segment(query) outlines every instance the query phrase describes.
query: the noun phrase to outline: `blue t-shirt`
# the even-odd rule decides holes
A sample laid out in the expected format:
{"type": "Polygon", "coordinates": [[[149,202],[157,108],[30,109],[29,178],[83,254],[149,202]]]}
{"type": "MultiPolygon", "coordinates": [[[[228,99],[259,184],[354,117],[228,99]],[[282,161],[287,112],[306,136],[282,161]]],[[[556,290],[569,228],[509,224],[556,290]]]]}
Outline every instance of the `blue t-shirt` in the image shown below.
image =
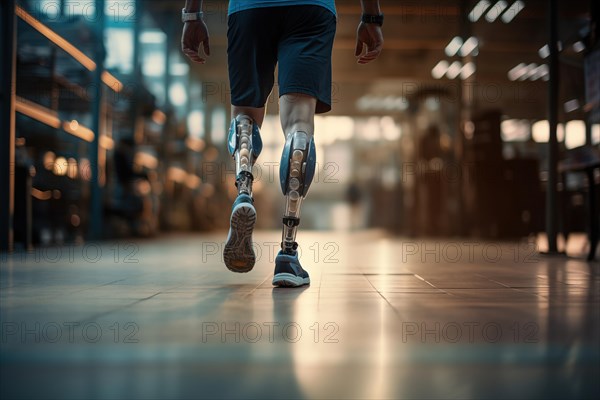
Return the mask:
{"type": "Polygon", "coordinates": [[[282,6],[303,5],[315,5],[324,7],[331,11],[336,16],[335,0],[230,0],[229,3],[228,14],[232,14],[236,12],[251,9],[258,8],[282,6]]]}

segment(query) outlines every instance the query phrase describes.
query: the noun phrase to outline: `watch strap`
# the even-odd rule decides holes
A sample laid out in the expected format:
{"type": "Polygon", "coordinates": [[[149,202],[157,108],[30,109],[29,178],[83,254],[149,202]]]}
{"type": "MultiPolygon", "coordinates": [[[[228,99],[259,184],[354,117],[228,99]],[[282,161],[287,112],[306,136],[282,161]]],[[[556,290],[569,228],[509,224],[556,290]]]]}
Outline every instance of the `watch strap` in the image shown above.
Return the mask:
{"type": "Polygon", "coordinates": [[[184,9],[182,9],[182,21],[183,23],[192,21],[196,21],[201,20],[203,16],[203,12],[188,12],[184,9]]]}
{"type": "Polygon", "coordinates": [[[384,15],[382,14],[376,14],[378,15],[370,14],[362,14],[361,21],[364,23],[371,24],[375,24],[381,26],[383,25],[384,19],[384,15]]]}

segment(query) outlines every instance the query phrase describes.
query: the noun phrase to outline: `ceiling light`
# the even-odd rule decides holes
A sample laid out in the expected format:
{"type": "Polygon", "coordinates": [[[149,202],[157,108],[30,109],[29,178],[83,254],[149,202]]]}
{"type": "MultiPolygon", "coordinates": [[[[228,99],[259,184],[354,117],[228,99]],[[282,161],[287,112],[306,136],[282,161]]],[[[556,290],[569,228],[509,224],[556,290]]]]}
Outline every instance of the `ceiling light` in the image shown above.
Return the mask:
{"type": "Polygon", "coordinates": [[[469,14],[468,18],[471,22],[475,22],[479,20],[479,19],[485,12],[490,6],[490,2],[486,0],[482,0],[477,3],[477,4],[469,14]]]}
{"type": "Polygon", "coordinates": [[[511,81],[515,81],[521,77],[521,76],[527,72],[527,65],[523,63],[520,63],[509,71],[508,73],[508,77],[511,81]]]}
{"type": "Polygon", "coordinates": [[[442,60],[437,63],[437,65],[432,69],[431,73],[433,78],[437,79],[441,79],[446,73],[449,67],[449,63],[444,60],[442,60]]]}
{"type": "Polygon", "coordinates": [[[548,66],[544,64],[536,68],[536,70],[530,75],[530,79],[536,81],[534,80],[542,79],[548,76],[549,72],[548,66]]]}
{"type": "Polygon", "coordinates": [[[585,45],[582,41],[578,41],[574,43],[572,47],[573,47],[573,50],[577,53],[579,53],[585,50],[585,45]]]}
{"type": "Polygon", "coordinates": [[[527,67],[526,73],[525,73],[518,79],[522,81],[531,78],[533,78],[536,73],[538,69],[538,65],[536,63],[532,63],[527,66],[527,67]]]}
{"type": "Polygon", "coordinates": [[[460,36],[455,36],[446,47],[445,52],[448,57],[452,57],[457,54],[463,44],[463,40],[460,36]]]}
{"type": "Polygon", "coordinates": [[[460,51],[460,55],[464,57],[467,56],[472,53],[477,56],[476,51],[478,47],[478,39],[475,37],[469,37],[464,43],[461,48],[460,51]]]}
{"type": "Polygon", "coordinates": [[[564,109],[566,113],[569,113],[579,109],[580,105],[578,99],[573,99],[564,103],[564,109]]]}
{"type": "Polygon", "coordinates": [[[467,79],[473,75],[476,71],[476,67],[474,63],[472,62],[467,62],[462,68],[460,73],[461,77],[462,80],[467,79]]]}
{"type": "MultiPolygon", "coordinates": [[[[538,52],[539,56],[543,59],[545,59],[550,56],[550,47],[546,44],[538,50],[538,52]]],[[[563,48],[562,42],[558,41],[556,46],[559,53],[560,52],[564,49],[563,48]]],[[[575,43],[573,46],[574,46],[575,49],[575,43]]]]}
{"type": "Polygon", "coordinates": [[[528,79],[534,81],[540,79],[547,81],[549,76],[549,69],[547,65],[543,64],[538,66],[536,63],[527,64],[523,63],[520,63],[508,72],[508,76],[509,80],[514,81],[524,81],[528,79]]]}
{"type": "Polygon", "coordinates": [[[524,2],[520,0],[518,0],[513,3],[504,13],[501,17],[501,20],[505,23],[510,23],[525,6],[524,2]]]}
{"type": "Polygon", "coordinates": [[[495,21],[504,11],[508,6],[507,2],[503,0],[501,0],[496,3],[487,13],[485,17],[486,20],[491,23],[495,21]]]}
{"type": "Polygon", "coordinates": [[[446,73],[446,76],[450,79],[455,79],[460,73],[462,68],[462,64],[458,61],[456,61],[451,64],[446,73]]]}

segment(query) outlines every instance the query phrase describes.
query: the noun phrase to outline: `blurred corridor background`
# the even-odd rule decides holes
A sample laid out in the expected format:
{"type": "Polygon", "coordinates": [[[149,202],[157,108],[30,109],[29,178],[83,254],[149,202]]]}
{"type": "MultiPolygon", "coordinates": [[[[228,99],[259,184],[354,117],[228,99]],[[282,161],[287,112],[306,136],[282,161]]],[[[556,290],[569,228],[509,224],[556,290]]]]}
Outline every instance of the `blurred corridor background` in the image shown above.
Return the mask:
{"type": "Polygon", "coordinates": [[[333,55],[333,111],[316,117],[317,173],[303,207],[298,237],[303,265],[311,273],[311,287],[290,291],[272,287],[273,259],[279,248],[283,202],[279,181],[279,162],[284,141],[279,122],[277,84],[269,99],[262,134],[264,149],[255,167],[256,268],[248,274],[233,274],[225,269],[221,255],[235,195],[235,168],[225,146],[231,111],[227,66],[227,0],[204,0],[204,17],[210,31],[211,56],[205,65],[192,65],[180,52],[182,0],[1,0],[0,15],[0,395],[5,398],[592,398],[600,396],[600,266],[598,262],[600,157],[600,1],[591,0],[383,0],[385,47],[377,62],[364,66],[354,60],[356,27],[362,13],[359,0],[337,0],[338,23],[333,55]]]}
{"type": "MultiPolygon", "coordinates": [[[[334,52],[333,112],[317,118],[318,174],[302,219],[303,228],[323,230],[381,228],[408,236],[456,236],[515,239],[544,233],[549,161],[555,166],[576,148],[597,149],[600,139],[598,112],[598,52],[591,51],[596,37],[591,18],[594,1],[558,2],[560,61],[556,69],[556,103],[549,105],[550,65],[546,0],[525,2],[455,1],[382,2],[387,18],[385,51],[378,63],[363,68],[354,62],[355,29],[361,6],[356,1],[338,1],[339,20],[334,52]],[[557,153],[550,160],[549,107],[554,109],[557,126],[557,153]]],[[[178,1],[105,1],[35,0],[16,2],[16,73],[14,153],[14,243],[17,248],[81,242],[91,239],[158,235],[165,232],[202,231],[227,228],[229,205],[235,195],[233,166],[225,147],[230,111],[226,59],[226,1],[206,1],[205,17],[211,33],[213,55],[206,65],[191,65],[180,52],[181,6],[178,1]]],[[[261,228],[279,228],[281,207],[278,185],[278,165],[283,139],[278,119],[277,87],[268,102],[268,115],[262,131],[266,148],[258,162],[256,198],[261,228]]],[[[553,233],[586,232],[586,173],[552,177],[557,187],[553,233]]],[[[7,225],[3,226],[3,247],[7,247],[7,225]]],[[[4,175],[12,163],[2,157],[4,175]]],[[[3,201],[9,201],[5,185],[3,201]]]]}

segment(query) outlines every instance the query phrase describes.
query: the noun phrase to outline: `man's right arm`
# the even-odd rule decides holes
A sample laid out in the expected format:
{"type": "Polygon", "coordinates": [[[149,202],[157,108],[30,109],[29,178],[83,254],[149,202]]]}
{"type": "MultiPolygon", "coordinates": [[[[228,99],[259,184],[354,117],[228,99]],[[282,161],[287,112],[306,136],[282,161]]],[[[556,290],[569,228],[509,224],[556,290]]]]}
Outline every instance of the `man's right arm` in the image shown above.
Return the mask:
{"type": "MultiPolygon", "coordinates": [[[[201,56],[200,51],[201,45],[207,57],[210,55],[210,46],[208,30],[205,22],[201,19],[187,22],[184,25],[181,42],[182,50],[185,55],[193,61],[199,63],[204,64],[206,61],[206,57],[201,56]]],[[[185,7],[185,12],[188,13],[201,12],[203,0],[186,0],[185,7]]]]}

